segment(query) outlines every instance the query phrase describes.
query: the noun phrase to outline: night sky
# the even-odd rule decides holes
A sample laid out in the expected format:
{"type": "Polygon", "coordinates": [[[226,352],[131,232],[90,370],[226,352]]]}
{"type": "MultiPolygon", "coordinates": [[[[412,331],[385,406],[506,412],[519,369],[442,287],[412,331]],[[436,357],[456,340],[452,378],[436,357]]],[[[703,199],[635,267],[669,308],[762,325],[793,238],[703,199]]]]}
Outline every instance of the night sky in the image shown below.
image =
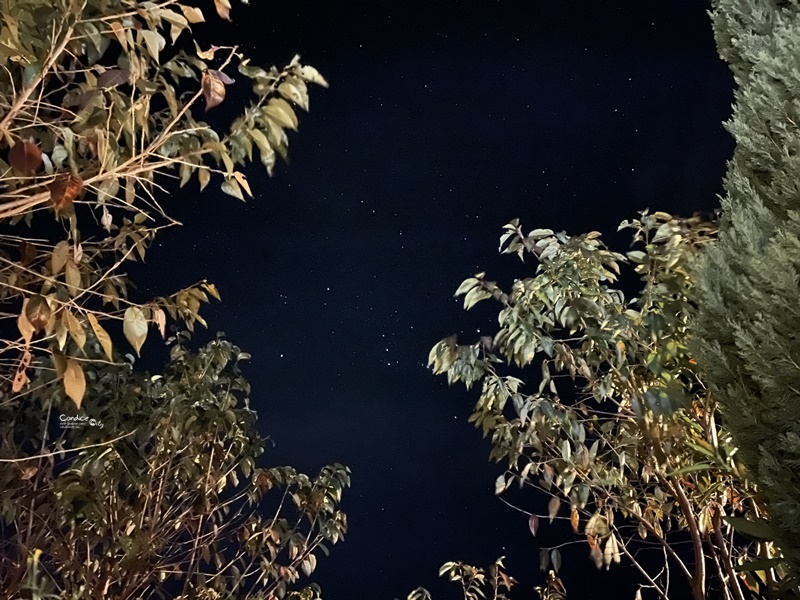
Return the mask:
{"type": "MultiPolygon", "coordinates": [[[[577,234],[597,229],[623,252],[628,238],[616,234],[616,224],[646,207],[685,215],[714,209],[733,142],[721,125],[730,113],[733,79],[716,54],[706,3],[695,0],[591,2],[388,2],[384,1],[310,2],[297,0],[234,6],[234,25],[195,26],[196,35],[210,43],[240,43],[257,64],[286,64],[296,52],[328,78],[331,89],[312,88],[311,109],[290,141],[290,166],[280,165],[272,180],[254,166],[248,173],[257,198],[245,204],[210,189],[201,196],[192,185],[175,194],[172,211],[186,226],[165,232],[148,255],[146,292],[163,294],[206,277],[218,286],[224,301],[204,311],[212,332],[221,331],[254,356],[247,369],[262,433],[276,442],[265,460],[313,472],[332,461],[350,465],[354,484],[342,503],[350,522],[350,535],[320,562],[314,577],[329,600],[402,598],[418,584],[429,588],[439,600],[459,597],[457,588],[436,577],[439,566],[449,559],[484,565],[507,554],[509,571],[525,584],[516,598],[533,598],[530,586],[539,582],[538,542],[528,531],[526,518],[493,496],[493,482],[503,467],[488,462],[489,444],[466,420],[478,395],[430,374],[425,365],[430,346],[453,332],[466,342],[493,331],[496,308],[488,303],[466,314],[452,295],[462,280],[483,269],[505,286],[536,268],[496,252],[502,225],[518,216],[526,229],[545,227],[577,234]]],[[[565,558],[563,576],[574,597],[633,597],[632,571],[621,567],[597,574],[582,547],[565,558]]],[[[563,530],[541,526],[546,543],[578,539],[563,530]]],[[[539,507],[543,499],[529,495],[515,498],[525,508],[539,507]]],[[[232,116],[236,93],[226,101],[232,116]]]]}

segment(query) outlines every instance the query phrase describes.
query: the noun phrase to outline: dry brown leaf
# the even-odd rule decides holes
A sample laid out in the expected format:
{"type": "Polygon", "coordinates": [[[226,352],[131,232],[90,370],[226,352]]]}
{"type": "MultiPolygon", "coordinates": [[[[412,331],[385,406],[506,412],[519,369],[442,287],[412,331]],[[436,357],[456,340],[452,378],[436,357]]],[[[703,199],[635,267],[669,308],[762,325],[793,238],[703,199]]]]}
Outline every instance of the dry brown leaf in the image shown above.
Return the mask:
{"type": "Polygon", "coordinates": [[[16,371],[12,386],[12,392],[17,393],[21,391],[29,381],[26,371],[30,365],[32,358],[31,353],[27,350],[25,350],[16,371]]]}
{"type": "Polygon", "coordinates": [[[194,7],[182,5],[179,5],[182,12],[187,21],[191,24],[205,22],[205,19],[201,9],[194,7]]]}
{"type": "Polygon", "coordinates": [[[79,348],[83,349],[86,339],[86,335],[82,325],[69,309],[65,308],[63,313],[62,318],[70,335],[79,348]]]}
{"type": "Polygon", "coordinates": [[[51,256],[51,269],[54,276],[59,274],[64,267],[68,259],[70,247],[68,241],[61,241],[55,246],[51,256]]]}
{"type": "Polygon", "coordinates": [[[570,520],[572,527],[574,533],[579,533],[579,516],[578,511],[574,508],[572,508],[570,520]]]}
{"type": "Polygon", "coordinates": [[[110,27],[112,31],[123,48],[123,49],[127,50],[127,41],[125,37],[124,28],[120,23],[115,21],[110,23],[110,27]]]}
{"type": "Polygon", "coordinates": [[[71,358],[67,358],[64,373],[63,380],[65,392],[79,410],[86,390],[86,382],[84,373],[78,361],[71,358]]]}
{"type": "Polygon", "coordinates": [[[207,70],[203,73],[201,81],[201,88],[206,104],[206,111],[219,105],[223,102],[226,92],[225,85],[221,79],[213,74],[212,71],[207,70]]]}
{"type": "Polygon", "coordinates": [[[253,198],[253,194],[244,174],[237,171],[233,173],[234,177],[239,184],[251,198],[253,198]]]}
{"type": "Polygon", "coordinates": [[[109,360],[113,362],[113,347],[110,336],[107,332],[99,323],[93,313],[87,313],[87,318],[94,333],[97,339],[109,360]]]}
{"type": "Polygon", "coordinates": [[[162,339],[166,337],[165,333],[166,323],[166,316],[164,312],[160,307],[156,306],[152,306],[151,309],[152,320],[157,326],[162,337],[162,339]]]}
{"type": "Polygon", "coordinates": [[[25,317],[33,328],[35,333],[42,330],[46,327],[51,315],[51,309],[46,299],[40,295],[33,295],[26,304],[25,311],[25,317]]]}
{"type": "Polygon", "coordinates": [[[27,176],[34,175],[42,163],[42,153],[39,147],[31,140],[19,140],[10,150],[8,156],[8,162],[16,172],[22,175],[27,176]]]}
{"type": "Polygon", "coordinates": [[[34,465],[30,465],[25,467],[21,468],[21,472],[20,477],[21,480],[25,481],[29,480],[35,476],[38,471],[38,467],[34,465]]]}
{"type": "Polygon", "coordinates": [[[51,202],[57,214],[60,213],[70,206],[83,189],[83,182],[81,178],[76,175],[64,173],[58,176],[49,187],[51,196],[51,202]]]}
{"type": "Polygon", "coordinates": [[[27,319],[26,315],[28,299],[24,299],[22,309],[17,320],[17,326],[25,342],[26,348],[30,345],[35,329],[27,319]]]}
{"type": "Polygon", "coordinates": [[[231,5],[229,0],[214,0],[215,7],[218,14],[221,18],[226,20],[231,21],[230,15],[231,5]]]}

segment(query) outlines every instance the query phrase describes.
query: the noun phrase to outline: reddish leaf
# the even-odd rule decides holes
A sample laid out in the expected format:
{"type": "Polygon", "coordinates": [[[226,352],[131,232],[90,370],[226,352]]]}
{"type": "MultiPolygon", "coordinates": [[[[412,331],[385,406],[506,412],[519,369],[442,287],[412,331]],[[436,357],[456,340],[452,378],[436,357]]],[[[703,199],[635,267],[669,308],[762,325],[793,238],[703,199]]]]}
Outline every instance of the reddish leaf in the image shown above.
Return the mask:
{"type": "Polygon", "coordinates": [[[219,71],[208,70],[203,73],[201,81],[201,88],[206,104],[206,111],[221,104],[225,98],[226,91],[224,82],[217,76],[213,74],[219,71]]]}
{"type": "Polygon", "coordinates": [[[572,509],[570,520],[572,527],[574,533],[579,533],[579,516],[578,512],[574,507],[572,509]]]}
{"type": "Polygon", "coordinates": [[[10,150],[8,156],[9,162],[15,171],[22,175],[28,176],[32,175],[38,170],[42,163],[42,153],[39,147],[31,141],[27,140],[21,140],[14,145],[10,150]]]}
{"type": "Polygon", "coordinates": [[[56,213],[60,213],[70,206],[83,189],[83,182],[81,178],[75,175],[66,173],[58,176],[54,182],[50,185],[51,201],[56,213]]]}
{"type": "Polygon", "coordinates": [[[539,518],[535,515],[531,515],[528,522],[529,526],[531,532],[534,537],[536,536],[539,524],[539,518]]]}

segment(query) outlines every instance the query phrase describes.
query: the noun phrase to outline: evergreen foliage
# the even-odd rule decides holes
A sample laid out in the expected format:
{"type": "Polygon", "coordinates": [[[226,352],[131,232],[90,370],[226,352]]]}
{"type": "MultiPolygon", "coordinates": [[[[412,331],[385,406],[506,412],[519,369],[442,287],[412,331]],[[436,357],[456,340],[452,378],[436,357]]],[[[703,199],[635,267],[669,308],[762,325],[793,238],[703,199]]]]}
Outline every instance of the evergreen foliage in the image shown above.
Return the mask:
{"type": "Polygon", "coordinates": [[[699,313],[693,350],[739,448],[741,458],[754,477],[768,509],[776,539],[795,577],[800,575],[800,337],[800,280],[800,67],[800,3],[796,0],[716,0],[711,13],[719,55],[730,65],[737,86],[733,116],[725,125],[737,142],[734,156],[728,165],[718,243],[708,250],[698,271],[699,313]]]}

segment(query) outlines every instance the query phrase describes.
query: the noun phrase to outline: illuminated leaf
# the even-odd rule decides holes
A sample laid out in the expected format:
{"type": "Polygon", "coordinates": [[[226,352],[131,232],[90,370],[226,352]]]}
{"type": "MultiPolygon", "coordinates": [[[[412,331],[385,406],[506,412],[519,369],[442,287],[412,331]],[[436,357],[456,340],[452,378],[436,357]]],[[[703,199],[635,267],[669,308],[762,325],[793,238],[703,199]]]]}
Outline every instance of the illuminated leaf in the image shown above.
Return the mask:
{"type": "Polygon", "coordinates": [[[194,7],[182,5],[179,5],[182,12],[187,21],[192,24],[198,23],[205,22],[205,19],[201,9],[194,7]]]}
{"type": "Polygon", "coordinates": [[[70,335],[70,336],[79,348],[83,349],[86,339],[86,334],[81,324],[68,308],[63,309],[62,318],[70,335]]]}
{"type": "Polygon", "coordinates": [[[326,88],[330,85],[328,83],[325,79],[314,67],[306,65],[306,66],[301,67],[298,73],[302,78],[306,80],[326,88]]]}
{"type": "Polygon", "coordinates": [[[573,508],[571,512],[570,520],[572,527],[574,533],[579,533],[579,515],[577,509],[573,508]]]}
{"type": "Polygon", "coordinates": [[[284,128],[296,129],[298,125],[298,119],[294,111],[287,101],[282,98],[272,98],[263,111],[279,125],[284,128]]]}
{"type": "Polygon", "coordinates": [[[253,194],[247,181],[245,175],[240,172],[236,171],[233,175],[238,184],[243,188],[248,195],[252,198],[253,194]]]}
{"type": "Polygon", "coordinates": [[[124,314],[123,325],[123,332],[126,338],[133,347],[138,355],[140,355],[140,351],[143,344],[146,339],[148,331],[148,324],[143,312],[139,307],[132,306],[127,308],[124,314]]]}
{"type": "Polygon", "coordinates": [[[78,409],[80,409],[86,388],[86,382],[84,373],[78,361],[71,358],[67,358],[63,379],[63,383],[66,395],[70,398],[78,409]]]}
{"type": "Polygon", "coordinates": [[[87,318],[94,333],[97,339],[109,360],[113,362],[113,347],[110,336],[106,331],[99,323],[93,313],[87,313],[87,318]]]}
{"type": "Polygon", "coordinates": [[[231,20],[230,15],[231,5],[229,0],[214,0],[216,10],[219,16],[224,19],[229,21],[231,20]]]}
{"type": "Polygon", "coordinates": [[[309,100],[307,91],[301,80],[293,81],[286,80],[278,86],[278,91],[282,96],[288,100],[290,100],[308,112],[309,104],[309,100]]]}
{"type": "Polygon", "coordinates": [[[226,178],[221,185],[221,190],[225,193],[229,195],[244,201],[244,198],[240,187],[236,180],[232,178],[226,178]]]}
{"type": "Polygon", "coordinates": [[[57,342],[59,351],[64,349],[68,335],[68,329],[65,322],[64,323],[63,312],[60,319],[59,317],[55,329],[56,342],[57,342]]]}
{"type": "Polygon", "coordinates": [[[200,186],[201,192],[207,186],[210,180],[211,176],[209,169],[201,168],[198,173],[198,179],[200,186]]]}
{"type": "Polygon", "coordinates": [[[161,35],[154,31],[147,29],[141,29],[139,33],[144,40],[148,52],[153,59],[157,62],[159,62],[159,53],[166,45],[166,40],[161,35]]]}

